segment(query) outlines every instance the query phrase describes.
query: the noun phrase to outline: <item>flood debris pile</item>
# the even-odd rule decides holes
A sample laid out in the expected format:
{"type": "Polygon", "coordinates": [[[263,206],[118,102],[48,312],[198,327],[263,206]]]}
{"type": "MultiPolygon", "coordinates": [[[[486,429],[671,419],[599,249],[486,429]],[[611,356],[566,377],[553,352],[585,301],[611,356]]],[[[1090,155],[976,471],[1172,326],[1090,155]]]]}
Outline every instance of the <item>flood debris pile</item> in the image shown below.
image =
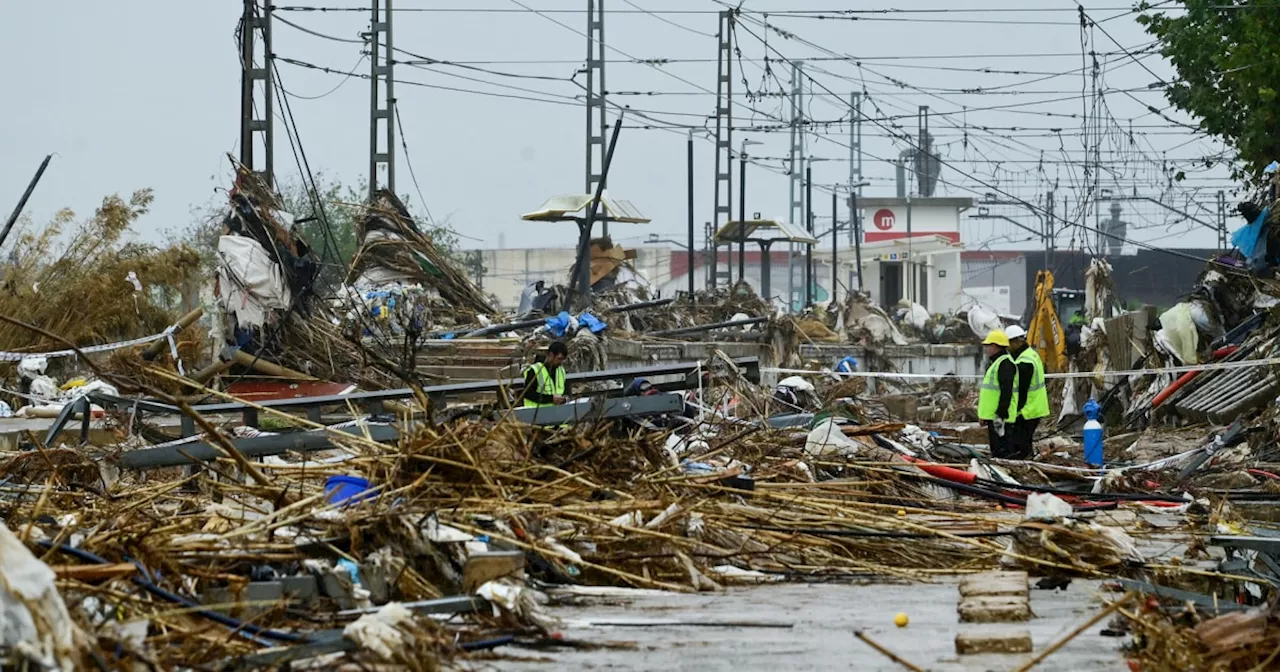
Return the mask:
{"type": "Polygon", "coordinates": [[[352,262],[347,288],[358,300],[352,311],[363,310],[363,315],[348,315],[349,328],[369,330],[365,323],[371,320],[396,337],[413,339],[428,329],[447,329],[455,326],[475,323],[479,315],[491,315],[496,312],[482,292],[419,228],[400,199],[388,189],[377,191],[366,207],[366,214],[360,221],[359,237],[361,244],[352,262]]]}

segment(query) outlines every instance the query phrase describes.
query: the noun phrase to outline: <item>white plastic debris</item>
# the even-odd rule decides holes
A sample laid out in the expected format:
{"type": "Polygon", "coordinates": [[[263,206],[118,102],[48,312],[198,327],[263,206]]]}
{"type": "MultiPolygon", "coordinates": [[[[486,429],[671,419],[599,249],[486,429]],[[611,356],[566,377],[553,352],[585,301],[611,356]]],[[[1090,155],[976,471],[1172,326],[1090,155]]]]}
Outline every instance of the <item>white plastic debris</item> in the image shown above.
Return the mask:
{"type": "Polygon", "coordinates": [[[515,615],[525,622],[530,622],[548,629],[555,628],[561,625],[558,619],[544,612],[541,605],[547,602],[546,595],[510,578],[502,578],[485,583],[476,590],[476,594],[492,604],[494,616],[500,616],[503,610],[515,615]]]}
{"type": "Polygon", "coordinates": [[[775,582],[783,579],[782,575],[774,575],[766,574],[757,570],[747,570],[731,565],[719,565],[710,568],[709,573],[716,574],[716,578],[722,581],[727,580],[732,582],[747,583],[760,583],[775,582]]]}
{"type": "Polygon", "coordinates": [[[1003,323],[1000,319],[998,312],[980,303],[974,303],[967,308],[967,320],[971,330],[976,337],[983,338],[991,331],[1003,328],[1003,323]]]}
{"type": "Polygon", "coordinates": [[[670,505],[661,513],[648,522],[645,526],[648,529],[658,529],[669,520],[673,518],[681,512],[682,508],[679,503],[674,503],[670,505]]]}
{"type": "Polygon", "coordinates": [[[781,380],[777,383],[777,387],[785,387],[800,391],[812,393],[816,393],[816,389],[814,385],[804,378],[800,376],[791,376],[781,380]]]}
{"type": "Polygon", "coordinates": [[[77,650],[82,638],[55,586],[55,572],[35,557],[4,523],[0,521],[0,647],[11,648],[45,668],[70,672],[76,668],[77,650]]]}
{"type": "Polygon", "coordinates": [[[833,455],[846,456],[856,455],[861,445],[845,436],[839,425],[832,419],[825,419],[812,429],[806,438],[805,453],[812,457],[817,457],[833,455]]]}
{"type": "Polygon", "coordinates": [[[920,304],[912,302],[904,315],[904,321],[918,330],[923,331],[926,327],[930,317],[928,310],[920,304]]]}
{"type": "Polygon", "coordinates": [[[433,514],[420,527],[423,536],[432,542],[441,543],[459,543],[472,541],[475,537],[456,528],[440,523],[433,514]]]}
{"type": "Polygon", "coordinates": [[[412,621],[412,613],[398,602],[392,602],[387,604],[376,612],[364,615],[344,628],[343,633],[346,638],[351,640],[385,660],[393,660],[397,653],[403,652],[411,637],[399,627],[412,621]]]}
{"type": "Polygon", "coordinates": [[[135,271],[129,271],[125,280],[132,284],[136,292],[140,292],[143,291],[143,287],[135,271]]]}
{"type": "Polygon", "coordinates": [[[42,356],[23,358],[18,365],[18,371],[23,378],[32,380],[44,374],[47,369],[48,362],[46,358],[42,356]]]}
{"type": "Polygon", "coordinates": [[[1032,493],[1027,498],[1025,513],[1025,520],[1038,520],[1050,522],[1070,517],[1073,512],[1072,507],[1065,501],[1052,494],[1046,493],[1032,493]]]}
{"type": "Polygon", "coordinates": [[[639,511],[631,511],[608,521],[608,525],[618,527],[641,527],[644,523],[643,514],[639,511]]]}

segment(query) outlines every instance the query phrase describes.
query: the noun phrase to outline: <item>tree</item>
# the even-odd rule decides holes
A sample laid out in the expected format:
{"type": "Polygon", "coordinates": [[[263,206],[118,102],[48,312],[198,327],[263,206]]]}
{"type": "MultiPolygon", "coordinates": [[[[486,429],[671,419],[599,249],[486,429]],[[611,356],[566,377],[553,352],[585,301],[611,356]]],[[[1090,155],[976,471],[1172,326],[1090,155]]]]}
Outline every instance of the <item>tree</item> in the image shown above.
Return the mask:
{"type": "MultiPolygon", "coordinates": [[[[1277,106],[1277,89],[1280,85],[1280,12],[1270,3],[1251,3],[1244,0],[1178,0],[1184,9],[1170,13],[1155,11],[1145,0],[1138,7],[1143,13],[1135,19],[1161,44],[1161,54],[1171,62],[1180,78],[1166,86],[1166,98],[1176,107],[1198,118],[1201,129],[1237,148],[1240,161],[1233,169],[1237,177],[1258,174],[1262,167],[1280,158],[1280,110],[1277,106]]],[[[1213,162],[1206,158],[1206,168],[1213,162]]]]}

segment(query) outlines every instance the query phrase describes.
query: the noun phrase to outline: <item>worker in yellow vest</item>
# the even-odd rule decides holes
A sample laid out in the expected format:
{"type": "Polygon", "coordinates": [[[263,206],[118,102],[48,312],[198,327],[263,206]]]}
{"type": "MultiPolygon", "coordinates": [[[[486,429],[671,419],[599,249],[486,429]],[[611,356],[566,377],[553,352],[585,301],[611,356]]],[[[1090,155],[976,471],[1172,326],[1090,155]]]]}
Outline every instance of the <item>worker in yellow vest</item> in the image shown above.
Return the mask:
{"type": "Polygon", "coordinates": [[[561,404],[565,403],[565,372],[562,365],[568,354],[567,346],[562,341],[555,341],[550,344],[545,355],[536,356],[534,363],[525,369],[525,387],[521,396],[524,407],[541,407],[561,404]]]}
{"type": "Polygon", "coordinates": [[[985,353],[990,362],[979,388],[978,417],[988,429],[988,440],[992,455],[999,458],[1011,458],[1010,436],[1013,422],[1016,416],[1017,402],[1016,398],[1017,368],[1009,353],[1009,339],[1002,330],[992,330],[983,341],[985,353]]]}
{"type": "Polygon", "coordinates": [[[1034,435],[1041,419],[1051,414],[1045,382],[1043,362],[1036,350],[1027,345],[1025,330],[1014,324],[1004,331],[1010,342],[1010,355],[1014,360],[1018,372],[1017,411],[1011,435],[1011,449],[1017,459],[1029,459],[1033,454],[1032,446],[1034,435]]]}

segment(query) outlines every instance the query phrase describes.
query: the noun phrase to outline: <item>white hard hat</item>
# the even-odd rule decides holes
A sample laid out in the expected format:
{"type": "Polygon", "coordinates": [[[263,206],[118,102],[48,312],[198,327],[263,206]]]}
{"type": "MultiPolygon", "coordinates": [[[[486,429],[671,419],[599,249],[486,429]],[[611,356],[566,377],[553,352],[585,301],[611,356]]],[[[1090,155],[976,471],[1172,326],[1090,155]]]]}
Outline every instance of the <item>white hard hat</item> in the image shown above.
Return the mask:
{"type": "Polygon", "coordinates": [[[1024,338],[1026,337],[1026,331],[1018,325],[1014,324],[1004,329],[1006,335],[1009,339],[1024,338]]]}

